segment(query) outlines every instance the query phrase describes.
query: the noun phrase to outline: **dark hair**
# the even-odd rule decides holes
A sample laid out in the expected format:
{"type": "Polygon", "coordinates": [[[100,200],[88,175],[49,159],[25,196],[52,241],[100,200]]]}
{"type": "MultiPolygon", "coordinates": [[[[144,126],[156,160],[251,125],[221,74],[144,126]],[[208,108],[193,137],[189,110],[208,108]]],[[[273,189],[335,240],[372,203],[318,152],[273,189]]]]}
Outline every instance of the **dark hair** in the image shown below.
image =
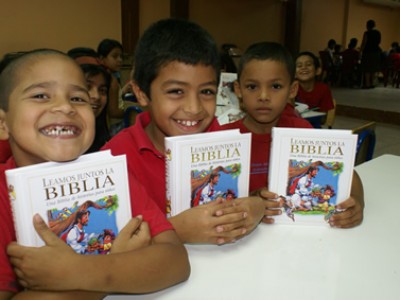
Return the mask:
{"type": "Polygon", "coordinates": [[[321,68],[319,67],[321,66],[320,63],[319,59],[314,53],[307,51],[302,51],[304,52],[300,52],[296,57],[296,62],[297,60],[300,56],[310,56],[308,57],[312,58],[314,65],[315,69],[321,68]]]}
{"type": "Polygon", "coordinates": [[[75,217],[75,221],[74,224],[78,223],[78,220],[81,220],[83,216],[87,214],[90,215],[90,211],[88,210],[79,210],[76,215],[75,217]]]}
{"type": "Polygon", "coordinates": [[[145,94],[150,98],[150,85],[157,76],[159,72],[160,68],[173,61],[176,61],[191,65],[202,64],[208,66],[212,66],[215,70],[217,81],[219,80],[219,70],[220,66],[218,49],[214,40],[210,34],[204,29],[195,23],[189,21],[176,19],[163,19],[151,25],[143,34],[136,47],[134,63],[134,79],[136,83],[145,94]]]}
{"type": "Polygon", "coordinates": [[[97,50],[98,55],[101,57],[107,57],[110,52],[114,49],[117,48],[121,49],[122,52],[123,50],[123,48],[121,43],[116,40],[110,39],[103,39],[99,44],[97,50]]]}
{"type": "Polygon", "coordinates": [[[334,39],[330,39],[328,42],[328,48],[334,48],[336,45],[337,44],[335,40],[334,39]]]}
{"type": "Polygon", "coordinates": [[[356,38],[351,38],[351,39],[348,45],[348,48],[352,49],[355,48],[358,42],[358,39],[356,38]]]}
{"type": "MultiPolygon", "coordinates": [[[[99,116],[96,117],[95,124],[96,128],[95,129],[95,135],[94,140],[92,144],[86,153],[91,153],[97,151],[99,151],[102,146],[111,138],[108,127],[107,117],[108,95],[107,97],[107,101],[105,106],[101,112],[99,116]]],[[[92,64],[82,64],[80,66],[85,76],[85,78],[97,76],[97,75],[102,74],[105,79],[107,90],[109,90],[111,81],[111,75],[105,68],[100,65],[92,64]]]]}
{"type": "Polygon", "coordinates": [[[78,47],[70,49],[67,53],[67,55],[75,59],[76,58],[84,56],[96,57],[97,59],[98,55],[98,54],[94,49],[85,47],[78,47]]]}
{"type": "Polygon", "coordinates": [[[285,65],[287,71],[290,77],[291,83],[294,79],[295,73],[295,64],[292,56],[288,49],[281,44],[274,42],[259,42],[249,46],[241,57],[238,68],[238,79],[240,82],[240,77],[243,70],[246,64],[252,60],[270,60],[274,61],[279,62],[285,65]]]}
{"type": "Polygon", "coordinates": [[[368,20],[366,24],[367,29],[372,29],[376,26],[375,21],[371,19],[372,20],[368,20]]]}
{"type": "Polygon", "coordinates": [[[53,55],[59,55],[64,57],[70,60],[75,63],[77,63],[66,54],[60,51],[52,49],[36,49],[31,51],[20,53],[14,56],[8,57],[10,56],[5,57],[1,63],[2,69],[0,75],[0,108],[6,111],[8,110],[8,104],[9,96],[14,88],[16,83],[16,76],[20,70],[28,61],[31,62],[36,59],[40,56],[53,55]]]}

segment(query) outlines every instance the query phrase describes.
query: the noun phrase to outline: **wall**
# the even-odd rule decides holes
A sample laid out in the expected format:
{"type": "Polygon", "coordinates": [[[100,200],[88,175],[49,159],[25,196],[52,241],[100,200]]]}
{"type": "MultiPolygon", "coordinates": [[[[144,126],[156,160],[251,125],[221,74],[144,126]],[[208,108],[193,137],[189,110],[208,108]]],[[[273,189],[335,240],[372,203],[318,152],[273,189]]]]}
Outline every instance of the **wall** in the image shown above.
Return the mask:
{"type": "Polygon", "coordinates": [[[105,37],[121,40],[121,9],[119,0],[36,0],[32,1],[26,0],[0,0],[1,5],[0,16],[0,57],[9,52],[21,51],[43,47],[54,48],[62,51],[66,51],[71,48],[81,46],[96,48],[99,42],[105,37]]]}
{"type": "Polygon", "coordinates": [[[374,19],[377,26],[376,28],[381,31],[382,37],[381,48],[385,50],[388,49],[393,41],[400,41],[400,9],[377,5],[367,4],[363,3],[362,0],[303,0],[302,15],[301,42],[300,47],[300,51],[309,50],[316,53],[320,50],[326,48],[328,40],[332,38],[346,47],[349,41],[352,37],[358,38],[360,47],[363,34],[366,29],[366,21],[369,19],[374,19]]]}

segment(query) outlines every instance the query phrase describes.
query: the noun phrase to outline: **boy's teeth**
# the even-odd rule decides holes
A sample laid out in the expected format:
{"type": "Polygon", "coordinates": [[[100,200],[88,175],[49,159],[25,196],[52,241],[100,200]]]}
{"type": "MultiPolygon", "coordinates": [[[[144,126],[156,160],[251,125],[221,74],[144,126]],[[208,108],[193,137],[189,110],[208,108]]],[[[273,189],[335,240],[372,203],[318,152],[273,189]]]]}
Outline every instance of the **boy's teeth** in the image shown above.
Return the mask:
{"type": "Polygon", "coordinates": [[[198,121],[182,120],[177,120],[178,123],[183,125],[186,126],[194,126],[199,123],[198,122],[198,121]]]}
{"type": "Polygon", "coordinates": [[[53,127],[45,128],[41,131],[45,134],[49,136],[65,136],[74,135],[76,132],[76,130],[72,127],[57,126],[53,127]]]}

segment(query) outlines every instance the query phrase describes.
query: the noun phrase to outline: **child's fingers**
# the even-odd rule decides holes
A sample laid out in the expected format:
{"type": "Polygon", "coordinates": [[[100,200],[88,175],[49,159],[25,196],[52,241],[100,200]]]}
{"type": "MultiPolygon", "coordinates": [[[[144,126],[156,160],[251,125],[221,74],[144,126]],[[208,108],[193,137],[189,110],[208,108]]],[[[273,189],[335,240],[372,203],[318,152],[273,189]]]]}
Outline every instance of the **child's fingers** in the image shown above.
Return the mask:
{"type": "Polygon", "coordinates": [[[140,227],[141,224],[143,220],[143,217],[140,215],[138,215],[130,220],[121,230],[118,235],[119,238],[126,239],[132,237],[140,227]]]}
{"type": "Polygon", "coordinates": [[[144,221],[142,221],[138,229],[135,234],[143,236],[149,236],[150,238],[150,229],[148,223],[144,221]]]}
{"type": "Polygon", "coordinates": [[[35,214],[33,218],[33,224],[36,231],[45,243],[47,245],[56,245],[61,243],[64,244],[60,238],[54,233],[50,230],[46,223],[43,220],[39,214],[35,214]]]}

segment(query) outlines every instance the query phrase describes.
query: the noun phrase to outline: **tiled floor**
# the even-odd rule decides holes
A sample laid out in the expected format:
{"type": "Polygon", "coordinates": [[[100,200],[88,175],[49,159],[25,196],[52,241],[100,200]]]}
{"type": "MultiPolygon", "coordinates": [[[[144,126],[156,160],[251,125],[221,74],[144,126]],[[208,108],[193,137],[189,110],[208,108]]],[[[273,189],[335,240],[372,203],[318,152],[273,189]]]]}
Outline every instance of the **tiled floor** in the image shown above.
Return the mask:
{"type": "MultiPolygon", "coordinates": [[[[337,88],[332,88],[333,95],[338,105],[348,106],[352,112],[351,116],[357,115],[357,111],[362,111],[363,108],[368,108],[373,109],[372,114],[378,114],[384,111],[399,113],[394,115],[395,120],[400,122],[400,90],[389,86],[387,87],[377,87],[374,89],[361,90],[363,89],[337,88]]],[[[377,140],[374,155],[375,158],[383,154],[389,154],[400,155],[400,125],[396,125],[382,122],[377,122],[376,131],[377,140]]],[[[368,118],[364,119],[351,117],[344,115],[337,114],[335,119],[334,128],[343,129],[352,129],[369,122],[368,118]]]]}

